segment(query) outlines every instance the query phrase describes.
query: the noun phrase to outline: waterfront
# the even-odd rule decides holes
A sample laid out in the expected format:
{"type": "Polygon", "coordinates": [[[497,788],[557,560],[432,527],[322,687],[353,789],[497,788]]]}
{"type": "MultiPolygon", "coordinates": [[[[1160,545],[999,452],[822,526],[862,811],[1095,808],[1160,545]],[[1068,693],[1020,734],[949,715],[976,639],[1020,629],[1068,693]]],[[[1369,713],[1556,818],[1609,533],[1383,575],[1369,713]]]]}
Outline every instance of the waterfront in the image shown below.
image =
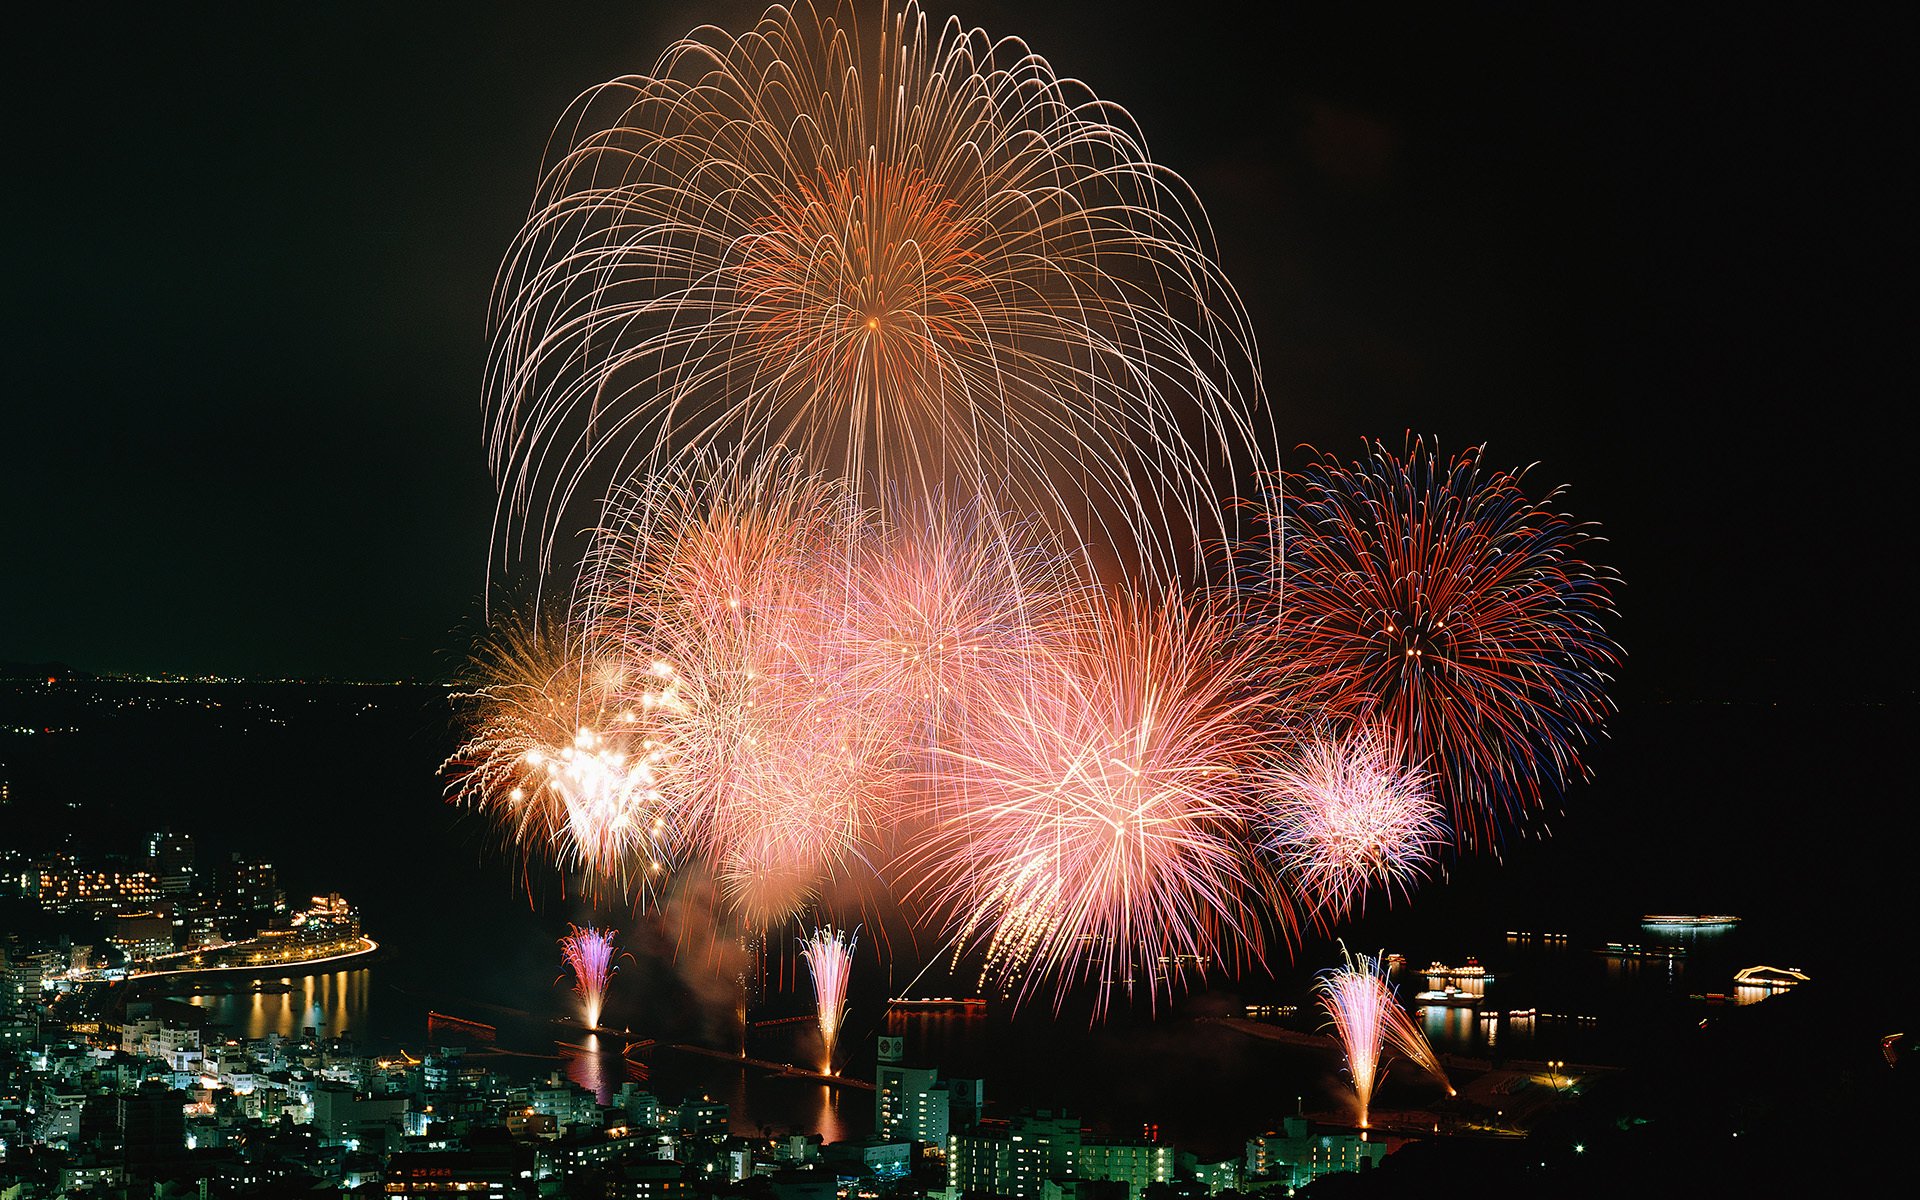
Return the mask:
{"type": "MultiPolygon", "coordinates": [[[[58,837],[77,812],[95,836],[132,838],[163,824],[194,830],[206,862],[240,849],[273,858],[290,898],[339,890],[392,957],[369,970],[288,978],[292,991],[201,997],[213,1017],[238,1032],[346,1031],[374,1046],[424,1049],[428,1008],[502,1025],[503,1047],[528,1074],[558,1069],[596,1089],[627,1079],[628,1066],[612,1052],[561,1053],[550,1018],[571,1008],[554,941],[571,920],[616,926],[635,957],[616,975],[606,1020],[674,1040],[729,1047],[732,1023],[715,970],[630,909],[592,910],[504,850],[483,820],[442,802],[436,768],[449,743],[443,689],[221,685],[76,685],[8,696],[16,723],[63,731],[10,741],[13,807],[26,837],[58,837]],[[107,755],[145,762],[153,780],[139,807],[121,804],[112,781],[87,768],[107,755]],[[258,787],[203,787],[207,760],[235,779],[268,780],[283,823],[262,829],[254,818],[258,787]],[[498,1008],[529,1014],[520,1022],[498,1019],[498,1008]]],[[[1841,887],[1803,893],[1755,866],[1750,827],[1669,803],[1675,794],[1797,795],[1828,762],[1796,740],[1809,716],[1784,709],[1658,705],[1621,715],[1642,753],[1612,764],[1548,841],[1518,838],[1503,853],[1460,861],[1405,902],[1375,907],[1337,931],[1354,950],[1399,952],[1413,969],[1395,978],[1404,998],[1424,985],[1418,967],[1476,956],[1494,973],[1490,1002],[1597,1019],[1487,1026],[1458,1010],[1443,1010],[1425,1026],[1443,1053],[1510,1056],[1632,1063],[1713,1014],[1686,996],[1728,990],[1733,969],[1763,963],[1807,969],[1819,986],[1850,986],[1877,963],[1860,952],[1851,918],[1884,907],[1898,873],[1872,869],[1875,853],[1815,824],[1798,849],[1817,865],[1847,853],[1863,858],[1841,887]],[[1737,912],[1746,919],[1727,935],[1696,935],[1688,959],[1609,959],[1592,951],[1610,941],[1652,941],[1639,916],[1657,911],[1737,912]],[[1568,934],[1565,942],[1507,942],[1507,931],[1568,934]],[[1693,765],[1703,744],[1735,747],[1712,762],[1693,765]]],[[[1142,1002],[1094,1028],[1078,1000],[1056,1021],[1043,1003],[1012,1021],[999,1003],[985,1016],[918,1012],[888,1022],[908,1038],[909,1058],[986,1081],[993,1108],[1070,1105],[1097,1124],[1119,1130],[1152,1121],[1195,1144],[1274,1121],[1297,1105],[1330,1111],[1343,1095],[1334,1053],[1262,1041],[1201,1019],[1244,1014],[1247,1005],[1295,1005],[1287,1027],[1311,1033],[1321,1019],[1305,998],[1314,971],[1339,959],[1333,937],[1311,933],[1270,956],[1275,968],[1149,1009],[1142,1002]]],[[[732,1105],[738,1129],[863,1129],[870,1099],[655,1048],[641,1056],[647,1083],[665,1095],[708,1093],[732,1105]]],[[[870,937],[855,966],[844,1060],[849,1073],[869,1077],[889,976],[870,937]]],[[[751,1048],[758,1057],[806,1063],[818,1056],[816,1034],[800,1023],[756,1032],[751,1048]]],[[[756,1016],[800,1015],[808,1002],[789,965],[773,970],[773,993],[756,1016]]],[[[1871,708],[1820,727],[1830,736],[1886,737],[1898,713],[1871,708]]],[[[1410,1071],[1390,1070],[1381,1102],[1418,1101],[1424,1093],[1410,1071]]],[[[891,983],[902,986],[921,965],[896,937],[891,983]]],[[[915,994],[970,991],[935,972],[915,994]]],[[[1864,759],[1855,786],[1875,785],[1864,759]]]]}

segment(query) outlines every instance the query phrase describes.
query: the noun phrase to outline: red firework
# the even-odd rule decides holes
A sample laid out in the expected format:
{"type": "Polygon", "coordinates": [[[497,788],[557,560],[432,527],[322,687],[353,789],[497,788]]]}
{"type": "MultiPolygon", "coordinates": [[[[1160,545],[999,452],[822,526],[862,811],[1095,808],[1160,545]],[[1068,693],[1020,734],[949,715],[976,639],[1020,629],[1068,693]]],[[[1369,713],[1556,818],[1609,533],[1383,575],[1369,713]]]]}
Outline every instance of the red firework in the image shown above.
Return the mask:
{"type": "Polygon", "coordinates": [[[1524,471],[1487,470],[1479,447],[1446,459],[1417,439],[1401,457],[1377,443],[1365,462],[1345,463],[1326,455],[1284,478],[1284,559],[1271,570],[1277,610],[1271,625],[1282,687],[1293,710],[1387,726],[1414,760],[1436,771],[1456,829],[1468,842],[1490,837],[1585,771],[1580,756],[1612,708],[1604,689],[1620,652],[1603,625],[1612,612],[1610,572],[1582,561],[1594,529],[1552,509],[1559,490],[1536,502],[1521,488],[1524,471]]]}

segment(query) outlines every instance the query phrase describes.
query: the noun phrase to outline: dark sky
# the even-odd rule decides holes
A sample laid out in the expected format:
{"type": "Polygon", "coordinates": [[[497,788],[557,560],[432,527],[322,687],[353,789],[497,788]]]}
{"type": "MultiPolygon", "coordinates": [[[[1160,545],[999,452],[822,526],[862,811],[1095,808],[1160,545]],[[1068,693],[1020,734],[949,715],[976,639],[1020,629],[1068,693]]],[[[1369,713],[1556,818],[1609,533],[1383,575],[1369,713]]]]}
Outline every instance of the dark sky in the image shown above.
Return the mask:
{"type": "MultiPolygon", "coordinates": [[[[1170,4],[1129,20],[1113,5],[936,4],[1000,34],[1015,34],[1137,117],[1158,159],[1189,177],[1214,222],[1225,267],[1252,309],[1282,444],[1346,450],[1416,429],[1570,485],[1569,508],[1604,525],[1622,575],[1627,689],[1684,699],[1912,698],[1905,606],[1915,545],[1905,473],[1912,379],[1893,373],[1895,339],[1913,336],[1909,221],[1894,229],[1912,135],[1895,125],[1898,40],[1888,28],[1696,7],[1528,6],[1411,16],[1391,9],[1170,4]]],[[[438,674],[479,605],[492,509],[480,430],[485,308],[496,262],[526,210],[545,137],[569,98],[613,74],[644,71],[673,35],[708,17],[740,24],[760,5],[528,5],[521,9],[371,5],[233,7],[223,15],[159,6],[114,20],[92,11],[15,27],[6,78],[9,375],[0,433],[0,660],[61,659],[83,668],[379,678],[438,674]]]]}

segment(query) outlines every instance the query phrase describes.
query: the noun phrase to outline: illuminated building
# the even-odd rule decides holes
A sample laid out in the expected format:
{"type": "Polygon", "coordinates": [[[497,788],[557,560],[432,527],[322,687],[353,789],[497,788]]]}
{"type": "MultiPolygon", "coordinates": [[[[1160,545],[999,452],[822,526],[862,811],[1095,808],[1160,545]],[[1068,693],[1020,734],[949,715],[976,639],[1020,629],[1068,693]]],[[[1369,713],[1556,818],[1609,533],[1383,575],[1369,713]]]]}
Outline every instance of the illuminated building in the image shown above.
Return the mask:
{"type": "Polygon", "coordinates": [[[10,962],[0,974],[0,1006],[17,1011],[30,1011],[38,1001],[47,973],[58,968],[52,965],[56,957],[48,953],[23,957],[10,962]]]}
{"type": "Polygon", "coordinates": [[[1213,1162],[1201,1162],[1196,1155],[1182,1154],[1177,1157],[1181,1176],[1191,1179],[1210,1195],[1227,1190],[1240,1191],[1245,1178],[1244,1162],[1239,1157],[1213,1162]]]}
{"type": "Polygon", "coordinates": [[[937,1146],[945,1145],[950,1127],[950,1095],[938,1082],[937,1069],[903,1066],[901,1060],[904,1050],[904,1038],[883,1036],[878,1039],[878,1059],[875,1081],[875,1134],[882,1140],[909,1140],[937,1146]]]}
{"type": "Polygon", "coordinates": [[[537,1113],[552,1116],[562,1134],[578,1129],[598,1130],[603,1126],[594,1093],[554,1072],[545,1083],[534,1083],[527,1089],[527,1105],[537,1113]]]}
{"type": "Polygon", "coordinates": [[[382,1190],[387,1197],[459,1197],[463,1200],[528,1200],[536,1194],[532,1151],[516,1148],[480,1151],[454,1151],[431,1153],[404,1152],[391,1155],[388,1160],[382,1190]]]}
{"type": "Polygon", "coordinates": [[[697,1100],[689,1100],[682,1103],[676,1114],[675,1128],[691,1139],[724,1138],[730,1133],[730,1109],[728,1105],[703,1096],[697,1100]]]}
{"type": "Polygon", "coordinates": [[[120,950],[131,960],[142,960],[171,952],[174,948],[175,927],[171,917],[157,912],[121,914],[114,919],[112,930],[107,936],[106,941],[120,950]]]}
{"type": "Polygon", "coordinates": [[[273,925],[275,917],[283,917],[287,911],[285,897],[278,885],[276,871],[272,864],[235,854],[232,858],[225,889],[220,898],[220,921],[222,932],[230,939],[246,938],[273,925]]]}
{"type": "Polygon", "coordinates": [[[615,1105],[625,1112],[629,1126],[636,1129],[654,1129],[660,1125],[661,1106],[657,1096],[631,1082],[623,1083],[615,1100],[615,1105]]]}
{"type": "Polygon", "coordinates": [[[113,868],[88,869],[69,862],[43,864],[39,874],[38,897],[43,911],[61,914],[79,912],[108,913],[149,911],[161,900],[160,882],[151,871],[113,868]]]}
{"type": "Polygon", "coordinates": [[[1145,1139],[1083,1137],[1075,1164],[1075,1175],[1078,1179],[1124,1183],[1132,1200],[1140,1200],[1148,1184],[1169,1182],[1174,1178],[1175,1154],[1173,1147],[1145,1139]]]}
{"type": "Polygon", "coordinates": [[[343,1084],[325,1084],[315,1089],[312,1098],[312,1121],[323,1145],[341,1145],[375,1141],[384,1137],[387,1131],[398,1131],[409,1104],[407,1096],[369,1096],[343,1084]]]}
{"type": "Polygon", "coordinates": [[[1366,1140],[1354,1134],[1313,1133],[1304,1117],[1285,1118],[1282,1131],[1271,1131],[1246,1141],[1246,1169],[1250,1184],[1256,1180],[1302,1187],[1317,1176],[1378,1166],[1388,1150],[1383,1142],[1366,1140]]]}
{"type": "Polygon", "coordinates": [[[194,882],[194,842],[191,835],[163,830],[148,836],[147,847],[150,871],[157,877],[162,893],[170,897],[192,893],[194,882]]]}
{"type": "Polygon", "coordinates": [[[619,1173],[617,1190],[610,1186],[605,1195],[622,1197],[626,1200],[690,1200],[694,1193],[694,1185],[679,1164],[665,1161],[638,1161],[624,1164],[619,1173]]]}
{"type": "Polygon", "coordinates": [[[948,1137],[948,1188],[950,1193],[979,1192],[1041,1200],[1052,1194],[1065,1196],[1076,1191],[1067,1184],[1100,1182],[1124,1185],[1131,1200],[1139,1200],[1148,1185],[1174,1179],[1175,1148],[1145,1139],[1093,1136],[1071,1116],[1043,1111],[1004,1122],[983,1122],[948,1137]]]}

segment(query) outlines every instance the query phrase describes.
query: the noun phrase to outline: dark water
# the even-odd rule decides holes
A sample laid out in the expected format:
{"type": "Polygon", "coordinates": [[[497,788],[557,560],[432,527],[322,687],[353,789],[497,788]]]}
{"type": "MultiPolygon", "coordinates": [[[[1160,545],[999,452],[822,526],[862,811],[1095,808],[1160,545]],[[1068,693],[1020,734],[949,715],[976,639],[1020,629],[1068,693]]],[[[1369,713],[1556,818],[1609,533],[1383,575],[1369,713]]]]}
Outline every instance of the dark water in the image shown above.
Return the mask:
{"type": "MultiPolygon", "coordinates": [[[[871,1093],[766,1075],[665,1048],[675,1042],[734,1047],[729,958],[695,948],[711,931],[590,905],[498,845],[484,821],[442,803],[435,768],[452,744],[443,692],[409,687],[60,685],[0,691],[0,725],[57,731],[0,736],[0,777],[8,791],[0,849],[123,845],[164,824],[196,835],[203,866],[242,850],[277,862],[289,898],[340,890],[392,956],[370,969],[293,980],[291,993],[201,998],[220,1022],[246,1034],[317,1024],[383,1046],[424,1049],[429,1008],[499,1025],[502,1063],[539,1075],[556,1069],[604,1092],[638,1078],[666,1097],[706,1093],[731,1104],[736,1128],[859,1133],[870,1119],[871,1093]],[[550,1023],[572,1007],[554,944],[570,920],[619,927],[628,950],[602,1023],[653,1034],[659,1045],[628,1060],[550,1023]]],[[[1460,861],[1406,902],[1378,906],[1336,931],[1353,950],[1400,952],[1413,967],[1476,956],[1494,975],[1488,1006],[1594,1019],[1487,1023],[1458,1010],[1430,1012],[1426,1027],[1439,1049],[1483,1055],[1621,1062],[1699,1016],[1692,993],[1730,993],[1733,970],[1756,963],[1800,967],[1832,985],[1900,991],[1911,963],[1874,952],[1890,912],[1904,911],[1899,838],[1874,833],[1902,786],[1886,753],[1910,722],[1908,709],[1629,705],[1595,759],[1599,782],[1574,788],[1549,837],[1515,836],[1498,855],[1460,861]],[[1647,911],[1734,912],[1746,918],[1735,932],[1690,946],[1686,960],[1610,958],[1592,952],[1607,941],[1648,942],[1637,917],[1647,911]],[[1508,939],[1508,931],[1567,934],[1565,943],[1508,939]]],[[[1090,1024],[1084,997],[1070,998],[1057,1020],[1043,1003],[1017,1016],[913,1013],[883,1026],[907,1036],[910,1059],[986,1080],[990,1107],[1064,1105],[1117,1132],[1154,1120],[1185,1146],[1233,1140],[1295,1108],[1332,1107],[1339,1065],[1333,1056],[1254,1038],[1204,1018],[1239,1016],[1250,1003],[1298,1005],[1297,1028],[1317,1025],[1308,992],[1313,973],[1340,960],[1335,937],[1313,931],[1271,957],[1271,968],[1148,1008],[1121,1004],[1103,1025],[1090,1024]]],[[[870,929],[857,960],[841,1062],[848,1074],[869,1078],[887,994],[913,976],[935,948],[870,929]]],[[[790,954],[774,939],[757,1019],[804,1013],[809,998],[790,954]]],[[[821,1050],[811,1027],[792,1023],[753,1032],[753,1056],[815,1066],[821,1050]]],[[[970,990],[933,972],[919,994],[970,990]]],[[[1402,1074],[1385,1085],[1418,1099],[1419,1082],[1402,1074]]],[[[1405,973],[1396,980],[1404,998],[1425,982],[1405,973]]]]}

